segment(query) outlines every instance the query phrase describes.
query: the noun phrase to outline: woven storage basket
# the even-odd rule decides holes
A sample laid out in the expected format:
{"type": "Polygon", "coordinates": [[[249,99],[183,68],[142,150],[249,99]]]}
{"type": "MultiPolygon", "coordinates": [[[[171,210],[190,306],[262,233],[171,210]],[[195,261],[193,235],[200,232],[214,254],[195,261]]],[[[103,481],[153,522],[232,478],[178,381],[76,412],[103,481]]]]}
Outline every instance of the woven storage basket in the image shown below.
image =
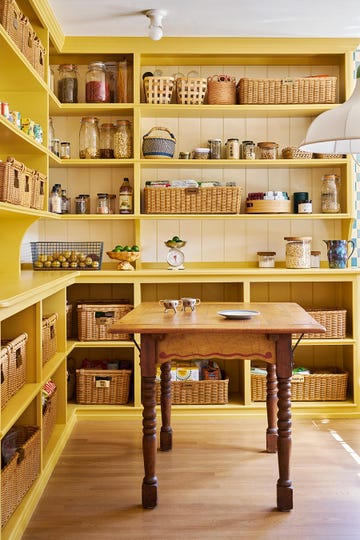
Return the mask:
{"type": "Polygon", "coordinates": [[[177,102],[180,104],[195,105],[203,103],[206,92],[207,86],[207,78],[181,78],[176,79],[176,84],[177,102]]]}
{"type": "Polygon", "coordinates": [[[29,62],[33,65],[34,63],[34,55],[35,47],[34,43],[36,38],[36,35],[32,26],[28,18],[23,16],[22,21],[23,28],[22,39],[21,50],[24,55],[29,62]]]}
{"type": "Polygon", "coordinates": [[[2,527],[5,525],[22,500],[40,472],[41,434],[39,427],[35,426],[17,426],[16,446],[18,449],[5,467],[1,471],[1,521],[2,527]]]}
{"type": "Polygon", "coordinates": [[[131,370],[101,370],[81,369],[76,371],[76,399],[78,404],[127,404],[129,397],[129,393],[131,370]]]}
{"type": "Polygon", "coordinates": [[[32,63],[34,68],[40,76],[42,78],[44,78],[45,70],[45,58],[46,50],[45,48],[38,37],[36,37],[34,41],[34,48],[33,61],[32,63]]]}
{"type": "MultiPolygon", "coordinates": [[[[228,388],[229,378],[219,380],[182,381],[171,381],[171,388],[172,404],[185,405],[223,404],[228,403],[228,388]]],[[[161,389],[160,381],[156,381],[156,403],[160,405],[161,389]]]]}
{"type": "Polygon", "coordinates": [[[229,81],[220,81],[216,80],[212,77],[208,77],[207,82],[207,103],[211,105],[231,105],[236,104],[236,82],[234,78],[229,81]]]}
{"type": "MultiPolygon", "coordinates": [[[[346,399],[348,378],[348,372],[340,370],[336,373],[315,373],[294,375],[291,385],[291,401],[341,401],[346,399]]],[[[251,397],[253,401],[266,401],[266,375],[251,374],[251,397]]]]}
{"type": "Polygon", "coordinates": [[[285,159],[311,159],[314,155],[310,152],[303,151],[299,149],[299,148],[295,146],[290,146],[292,147],[286,147],[282,149],[282,158],[285,159]]]}
{"type": "MultiPolygon", "coordinates": [[[[302,338],[309,339],[344,339],[346,336],[346,310],[334,309],[307,309],[308,314],[327,329],[325,333],[317,334],[305,333],[302,338]]],[[[294,334],[294,339],[301,336],[298,334],[294,334]]]]}
{"type": "Polygon", "coordinates": [[[28,333],[21,333],[20,335],[10,340],[1,340],[1,346],[7,346],[9,359],[8,372],[8,384],[7,388],[8,394],[8,400],[12,397],[24,386],[26,379],[26,344],[28,340],[28,333]]]}
{"type": "Polygon", "coordinates": [[[1,378],[1,390],[0,394],[1,398],[1,410],[5,407],[7,402],[9,399],[9,350],[6,345],[1,347],[0,356],[1,378]]]}
{"type": "Polygon", "coordinates": [[[344,154],[328,154],[318,153],[314,153],[313,156],[316,159],[340,159],[346,157],[346,155],[344,154]]]}
{"type": "Polygon", "coordinates": [[[44,203],[47,181],[47,176],[35,170],[33,180],[33,189],[31,195],[31,199],[30,204],[31,208],[42,210],[44,210],[44,203]]]}
{"type": "Polygon", "coordinates": [[[165,127],[153,127],[150,131],[143,136],[143,141],[142,148],[144,157],[150,159],[169,158],[173,158],[174,153],[175,149],[176,140],[175,136],[171,133],[169,129],[165,127]],[[160,132],[165,132],[165,136],[160,136],[160,132]],[[158,132],[157,137],[153,132],[158,132]]]}
{"type": "Polygon", "coordinates": [[[235,186],[222,186],[218,187],[180,188],[144,187],[144,201],[145,213],[164,214],[193,214],[200,214],[204,213],[219,214],[236,214],[240,212],[242,188],[235,186]]]}
{"type": "Polygon", "coordinates": [[[46,447],[50,439],[56,423],[57,405],[57,397],[58,393],[56,388],[48,398],[47,397],[45,408],[43,412],[42,422],[43,442],[43,448],[46,447]]]}
{"type": "Polygon", "coordinates": [[[18,205],[20,205],[22,200],[22,195],[24,183],[24,176],[25,165],[11,157],[8,157],[6,162],[0,162],[0,201],[18,205]]]}
{"type": "Polygon", "coordinates": [[[23,28],[21,24],[22,13],[15,0],[0,0],[0,22],[13,41],[15,42],[17,46],[21,49],[23,28]]]}
{"type": "Polygon", "coordinates": [[[104,304],[100,303],[96,304],[85,304],[77,304],[78,328],[78,337],[79,341],[120,340],[129,340],[129,334],[121,333],[112,333],[108,332],[108,328],[125,315],[134,307],[128,303],[114,304],[104,304]]]}
{"type": "Polygon", "coordinates": [[[320,77],[289,78],[277,79],[243,78],[240,79],[237,86],[238,102],[242,104],[310,104],[335,103],[336,97],[336,89],[337,77],[320,76],[320,77]]]}
{"type": "Polygon", "coordinates": [[[42,321],[42,361],[43,365],[47,362],[56,354],[57,350],[57,326],[58,314],[54,313],[49,315],[43,316],[42,321]]]}
{"type": "Polygon", "coordinates": [[[25,166],[22,176],[22,181],[20,185],[21,188],[20,191],[21,198],[20,205],[25,207],[30,208],[31,204],[32,194],[34,190],[36,173],[32,170],[25,166]]]}
{"type": "Polygon", "coordinates": [[[144,86],[144,90],[147,103],[156,104],[167,104],[171,102],[172,95],[174,87],[174,77],[145,77],[143,82],[144,86]]]}

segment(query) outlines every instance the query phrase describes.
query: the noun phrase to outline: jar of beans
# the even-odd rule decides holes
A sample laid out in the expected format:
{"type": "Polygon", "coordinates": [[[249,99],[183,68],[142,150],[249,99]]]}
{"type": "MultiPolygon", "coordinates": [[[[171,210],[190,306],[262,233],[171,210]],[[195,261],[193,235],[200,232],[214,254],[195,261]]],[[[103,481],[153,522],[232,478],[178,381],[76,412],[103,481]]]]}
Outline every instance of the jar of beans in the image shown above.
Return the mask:
{"type": "Polygon", "coordinates": [[[109,102],[110,98],[109,88],[106,77],[106,67],[104,63],[100,62],[97,62],[89,64],[85,79],[86,83],[86,103],[102,103],[109,102]]]}
{"type": "Polygon", "coordinates": [[[78,80],[77,65],[73,64],[61,64],[58,69],[59,71],[59,76],[57,88],[58,88],[58,93],[57,97],[61,103],[78,103],[78,80]]]}
{"type": "Polygon", "coordinates": [[[114,137],[114,157],[117,159],[128,159],[132,157],[132,143],[131,122],[127,120],[118,120],[116,124],[116,131],[114,137]]]}
{"type": "Polygon", "coordinates": [[[100,127],[100,158],[105,159],[109,159],[114,158],[114,136],[116,129],[115,125],[112,123],[103,123],[100,127]]]}
{"type": "Polygon", "coordinates": [[[284,237],[284,239],[287,243],[286,244],[286,268],[294,269],[311,268],[311,237],[284,237]]]}
{"type": "Polygon", "coordinates": [[[277,143],[273,142],[259,142],[257,145],[260,151],[260,159],[277,159],[278,146],[279,146],[277,143]]]}
{"type": "Polygon", "coordinates": [[[81,123],[79,135],[79,157],[82,159],[93,159],[100,158],[100,136],[97,117],[84,117],[81,119],[81,123]]]}

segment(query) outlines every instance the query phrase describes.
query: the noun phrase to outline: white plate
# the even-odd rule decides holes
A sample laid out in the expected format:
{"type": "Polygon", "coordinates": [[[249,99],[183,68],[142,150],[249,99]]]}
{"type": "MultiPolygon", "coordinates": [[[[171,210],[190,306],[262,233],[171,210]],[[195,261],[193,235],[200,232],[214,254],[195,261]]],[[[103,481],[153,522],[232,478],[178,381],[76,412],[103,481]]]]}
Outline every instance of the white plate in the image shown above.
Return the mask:
{"type": "Polygon", "coordinates": [[[226,318],[231,319],[247,319],[260,314],[260,312],[253,310],[225,310],[223,311],[219,311],[218,314],[226,318]]]}

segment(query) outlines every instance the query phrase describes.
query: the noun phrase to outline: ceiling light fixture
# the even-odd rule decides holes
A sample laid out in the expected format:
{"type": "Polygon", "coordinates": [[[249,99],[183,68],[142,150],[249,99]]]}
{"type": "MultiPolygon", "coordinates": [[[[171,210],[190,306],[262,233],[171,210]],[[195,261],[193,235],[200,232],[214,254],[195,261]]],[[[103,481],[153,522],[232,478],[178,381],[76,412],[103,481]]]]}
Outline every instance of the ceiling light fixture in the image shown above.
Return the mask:
{"type": "Polygon", "coordinates": [[[163,35],[163,31],[162,22],[163,18],[166,16],[167,12],[163,10],[152,9],[145,12],[145,15],[150,19],[149,30],[149,36],[152,40],[157,41],[161,39],[163,35]]]}
{"type": "Polygon", "coordinates": [[[300,149],[311,152],[329,154],[352,154],[356,162],[355,154],[360,154],[360,65],[357,70],[357,77],[354,91],[348,100],[334,109],[324,112],[314,119],[307,132],[305,139],[300,145],[300,149]]]}

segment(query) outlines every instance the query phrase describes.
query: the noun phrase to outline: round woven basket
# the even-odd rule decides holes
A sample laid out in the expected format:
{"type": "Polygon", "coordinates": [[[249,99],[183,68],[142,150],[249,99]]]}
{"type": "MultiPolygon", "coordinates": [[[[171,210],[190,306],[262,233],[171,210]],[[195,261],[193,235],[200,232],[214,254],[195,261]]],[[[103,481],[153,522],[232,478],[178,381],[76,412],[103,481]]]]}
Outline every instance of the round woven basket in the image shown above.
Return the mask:
{"type": "Polygon", "coordinates": [[[231,105],[236,104],[236,82],[234,78],[229,81],[219,81],[213,80],[213,78],[209,76],[207,84],[207,91],[208,89],[207,98],[208,104],[223,105],[231,105]]]}
{"type": "Polygon", "coordinates": [[[172,133],[168,129],[164,127],[153,127],[150,131],[143,136],[143,148],[142,148],[144,157],[150,159],[173,158],[175,147],[176,139],[172,133]],[[166,136],[154,135],[153,132],[165,132],[166,136]]]}

